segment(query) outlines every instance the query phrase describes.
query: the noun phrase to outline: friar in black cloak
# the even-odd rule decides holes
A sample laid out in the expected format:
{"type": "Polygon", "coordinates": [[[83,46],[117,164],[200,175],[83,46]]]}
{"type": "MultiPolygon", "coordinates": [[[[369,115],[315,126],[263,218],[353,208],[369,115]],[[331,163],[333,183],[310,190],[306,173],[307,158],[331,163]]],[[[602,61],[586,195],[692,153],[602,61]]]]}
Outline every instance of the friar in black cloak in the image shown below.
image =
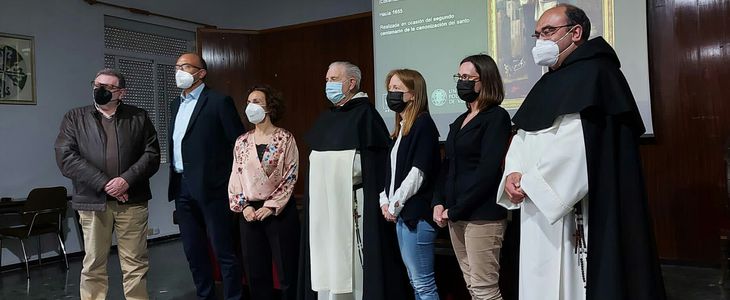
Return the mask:
{"type": "Polygon", "coordinates": [[[659,300],[666,298],[658,261],[639,155],[639,139],[645,129],[628,84],[620,69],[620,63],[613,48],[601,37],[588,40],[590,21],[582,10],[572,5],[562,4],[545,12],[538,22],[534,36],[538,39],[532,53],[537,64],[551,68],[534,86],[513,119],[518,131],[514,137],[505,162],[505,172],[498,195],[498,203],[510,209],[521,209],[520,269],[520,299],[571,299],[608,300],[620,299],[659,300]]]}
{"type": "Polygon", "coordinates": [[[327,83],[326,88],[327,98],[335,105],[321,114],[305,137],[305,141],[311,149],[307,176],[304,218],[302,228],[298,293],[301,299],[318,299],[317,292],[329,299],[408,299],[413,297],[398,247],[394,224],[388,222],[381,216],[379,204],[379,193],[384,187],[384,176],[390,140],[386,125],[369,100],[367,94],[358,91],[362,73],[357,66],[347,62],[334,62],[330,66],[326,76],[327,83]]]}

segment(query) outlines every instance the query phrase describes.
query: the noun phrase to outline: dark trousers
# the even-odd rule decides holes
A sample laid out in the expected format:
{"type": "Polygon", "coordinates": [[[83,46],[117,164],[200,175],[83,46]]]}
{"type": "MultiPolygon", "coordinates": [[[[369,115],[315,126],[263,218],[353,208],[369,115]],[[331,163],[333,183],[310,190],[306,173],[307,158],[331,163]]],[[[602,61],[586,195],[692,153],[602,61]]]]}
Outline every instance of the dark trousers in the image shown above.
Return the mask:
{"type": "Polygon", "coordinates": [[[179,195],[175,202],[177,220],[184,249],[194,281],[199,299],[216,299],[212,264],[208,250],[209,242],[220,266],[222,276],[224,299],[229,300],[238,300],[242,299],[241,271],[236,253],[234,240],[235,216],[229,209],[228,199],[224,198],[206,202],[193,198],[187,186],[184,175],[178,175],[180,181],[179,195]]]}
{"type": "Polygon", "coordinates": [[[244,217],[240,217],[241,246],[243,254],[243,264],[246,272],[252,299],[257,300],[267,300],[274,299],[273,290],[272,258],[276,265],[280,288],[283,300],[296,300],[297,279],[300,231],[299,226],[299,218],[294,199],[290,199],[285,208],[278,216],[272,215],[262,221],[247,222],[244,217]]]}

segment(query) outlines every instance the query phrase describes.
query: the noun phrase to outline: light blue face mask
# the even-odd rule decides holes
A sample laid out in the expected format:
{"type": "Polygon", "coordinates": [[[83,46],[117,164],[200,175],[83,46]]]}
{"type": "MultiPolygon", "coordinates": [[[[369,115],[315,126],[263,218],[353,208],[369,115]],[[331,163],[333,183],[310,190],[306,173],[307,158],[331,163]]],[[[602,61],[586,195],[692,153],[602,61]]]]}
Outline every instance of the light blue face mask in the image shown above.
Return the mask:
{"type": "Polygon", "coordinates": [[[343,86],[342,82],[327,82],[326,85],[325,90],[327,98],[334,104],[335,104],[341,101],[345,96],[343,92],[342,91],[342,86],[343,86]]]}

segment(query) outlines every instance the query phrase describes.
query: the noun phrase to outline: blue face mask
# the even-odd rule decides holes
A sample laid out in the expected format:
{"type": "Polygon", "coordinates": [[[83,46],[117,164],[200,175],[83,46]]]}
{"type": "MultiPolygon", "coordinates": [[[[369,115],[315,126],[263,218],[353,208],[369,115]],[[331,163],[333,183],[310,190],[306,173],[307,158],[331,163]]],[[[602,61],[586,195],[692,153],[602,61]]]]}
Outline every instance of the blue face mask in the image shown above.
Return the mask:
{"type": "Polygon", "coordinates": [[[341,101],[345,96],[343,92],[342,93],[342,88],[343,84],[340,82],[328,82],[327,81],[325,90],[327,98],[334,104],[335,104],[341,101]]]}

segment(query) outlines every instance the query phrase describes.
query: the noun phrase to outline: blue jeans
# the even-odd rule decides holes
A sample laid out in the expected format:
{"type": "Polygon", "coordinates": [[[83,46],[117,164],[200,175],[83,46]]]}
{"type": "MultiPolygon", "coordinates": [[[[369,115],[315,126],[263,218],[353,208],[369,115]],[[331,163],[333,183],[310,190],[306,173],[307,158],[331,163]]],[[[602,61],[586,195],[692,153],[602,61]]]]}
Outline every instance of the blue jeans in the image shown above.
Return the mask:
{"type": "Polygon", "coordinates": [[[438,300],[439,296],[437,290],[434,274],[434,241],[437,235],[436,230],[428,223],[424,220],[419,220],[415,229],[411,230],[404,222],[401,218],[398,218],[396,229],[399,246],[402,258],[406,266],[411,284],[414,290],[415,299],[420,300],[438,300]]]}

